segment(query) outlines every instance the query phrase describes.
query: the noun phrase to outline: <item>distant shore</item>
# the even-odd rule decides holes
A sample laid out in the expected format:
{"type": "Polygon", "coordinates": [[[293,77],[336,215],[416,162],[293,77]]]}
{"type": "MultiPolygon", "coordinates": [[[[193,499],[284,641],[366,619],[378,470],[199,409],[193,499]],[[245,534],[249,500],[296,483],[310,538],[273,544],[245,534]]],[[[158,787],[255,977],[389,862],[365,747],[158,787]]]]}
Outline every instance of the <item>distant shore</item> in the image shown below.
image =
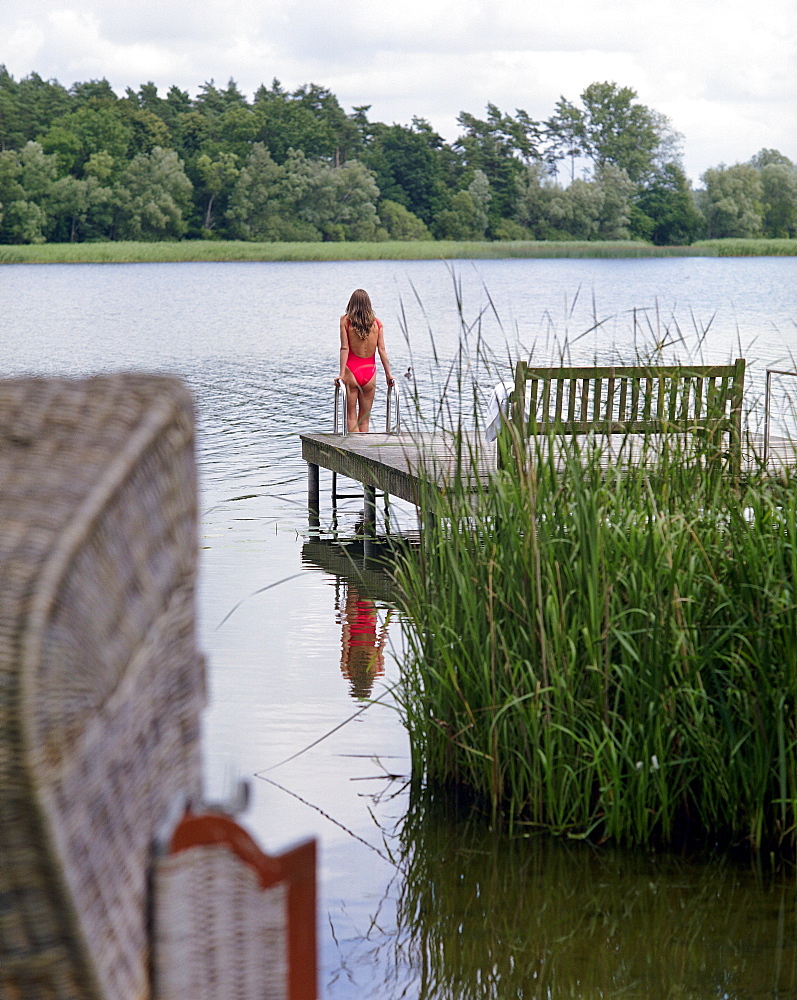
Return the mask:
{"type": "Polygon", "coordinates": [[[701,241],[688,246],[655,246],[644,242],[624,241],[585,242],[485,241],[424,241],[265,243],[237,241],[121,242],[0,245],[0,264],[36,263],[130,263],[260,261],[265,262],[298,261],[465,259],[556,258],[619,258],[761,256],[797,256],[797,239],[725,239],[701,241]]]}

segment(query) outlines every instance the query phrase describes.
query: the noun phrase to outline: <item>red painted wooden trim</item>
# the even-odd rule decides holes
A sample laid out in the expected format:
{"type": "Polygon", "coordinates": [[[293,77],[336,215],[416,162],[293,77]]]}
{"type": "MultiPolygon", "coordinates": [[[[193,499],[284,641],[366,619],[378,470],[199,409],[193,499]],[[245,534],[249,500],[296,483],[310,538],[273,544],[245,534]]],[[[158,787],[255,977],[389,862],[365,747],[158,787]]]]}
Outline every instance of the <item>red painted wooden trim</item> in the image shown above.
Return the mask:
{"type": "Polygon", "coordinates": [[[251,866],[257,873],[262,888],[269,888],[283,879],[282,869],[276,858],[270,857],[263,852],[249,834],[238,824],[228,817],[218,814],[195,815],[187,813],[174,830],[170,843],[170,853],[175,853],[197,846],[206,846],[214,844],[224,844],[234,852],[240,859],[251,866]]]}
{"type": "Polygon", "coordinates": [[[278,856],[267,856],[246,831],[230,818],[217,814],[195,815],[187,813],[175,829],[170,842],[170,854],[200,846],[223,844],[257,872],[261,888],[268,888],[280,882],[287,882],[288,1000],[317,1000],[317,915],[316,880],[317,852],[315,839],[302,843],[278,856]]]}

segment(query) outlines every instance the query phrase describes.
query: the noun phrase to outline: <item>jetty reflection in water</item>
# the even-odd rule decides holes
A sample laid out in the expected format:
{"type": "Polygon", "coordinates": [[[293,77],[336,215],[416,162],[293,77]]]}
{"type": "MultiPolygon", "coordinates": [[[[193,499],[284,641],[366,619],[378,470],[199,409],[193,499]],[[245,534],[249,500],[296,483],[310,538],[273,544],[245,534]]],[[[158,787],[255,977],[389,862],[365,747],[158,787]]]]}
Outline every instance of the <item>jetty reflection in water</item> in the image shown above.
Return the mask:
{"type": "Polygon", "coordinates": [[[384,622],[380,624],[375,602],[358,591],[353,583],[343,584],[344,598],[336,604],[342,626],[341,657],[341,670],[351,683],[350,694],[357,699],[366,699],[370,697],[374,678],[384,675],[384,647],[387,635],[390,612],[384,622]]]}
{"type": "Polygon", "coordinates": [[[303,565],[319,568],[335,577],[335,612],[341,628],[341,672],[350,681],[350,695],[359,701],[370,698],[375,678],[384,676],[384,656],[395,595],[395,591],[388,570],[393,551],[390,541],[374,541],[366,558],[362,539],[355,537],[345,541],[334,538],[315,537],[305,542],[302,548],[303,565]]]}

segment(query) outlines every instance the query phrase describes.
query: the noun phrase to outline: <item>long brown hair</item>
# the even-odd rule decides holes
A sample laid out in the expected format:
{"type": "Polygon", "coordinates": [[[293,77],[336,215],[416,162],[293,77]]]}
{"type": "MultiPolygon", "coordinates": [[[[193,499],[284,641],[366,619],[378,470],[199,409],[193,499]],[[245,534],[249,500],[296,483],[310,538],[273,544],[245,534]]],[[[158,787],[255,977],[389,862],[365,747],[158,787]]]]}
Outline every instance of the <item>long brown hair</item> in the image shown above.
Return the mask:
{"type": "Polygon", "coordinates": [[[347,305],[346,314],[353,329],[359,338],[364,340],[368,336],[375,321],[375,317],[369,295],[364,289],[356,289],[352,294],[347,305]]]}

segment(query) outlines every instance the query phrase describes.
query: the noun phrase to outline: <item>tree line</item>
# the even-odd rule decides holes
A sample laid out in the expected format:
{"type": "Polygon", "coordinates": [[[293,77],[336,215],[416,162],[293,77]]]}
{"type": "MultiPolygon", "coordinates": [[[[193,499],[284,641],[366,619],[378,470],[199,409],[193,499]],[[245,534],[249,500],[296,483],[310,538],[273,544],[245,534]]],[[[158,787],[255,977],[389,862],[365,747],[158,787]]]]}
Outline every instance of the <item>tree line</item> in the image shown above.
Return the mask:
{"type": "Polygon", "coordinates": [[[77,83],[68,88],[33,73],[18,81],[0,65],[0,243],[202,238],[276,241],[453,239],[536,240],[644,239],[659,244],[686,244],[703,237],[797,237],[797,167],[778,150],[761,150],[750,162],[707,169],[698,191],[692,189],[681,164],[681,138],[667,117],[640,103],[634,90],[611,82],[593,82],[574,103],[562,97],[547,120],[535,120],[522,108],[509,115],[490,102],[482,119],[464,111],[457,117],[461,135],[449,144],[420,116],[405,125],[369,121],[367,104],[345,112],[332,91],[312,83],[287,92],[278,81],[259,87],[250,102],[231,79],[225,88],[206,81],[195,98],[173,85],[163,97],[151,81],[118,97],[106,79],[77,83]]]}

